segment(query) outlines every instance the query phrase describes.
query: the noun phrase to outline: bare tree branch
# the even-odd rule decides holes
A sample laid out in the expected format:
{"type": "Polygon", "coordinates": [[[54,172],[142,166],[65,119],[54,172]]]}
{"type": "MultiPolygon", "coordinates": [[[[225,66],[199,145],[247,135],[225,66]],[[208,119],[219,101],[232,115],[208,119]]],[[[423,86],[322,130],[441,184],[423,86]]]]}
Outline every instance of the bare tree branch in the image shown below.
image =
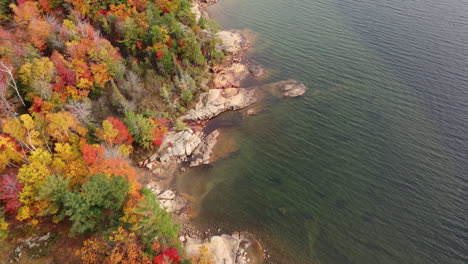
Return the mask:
{"type": "Polygon", "coordinates": [[[13,88],[16,92],[24,107],[25,105],[25,104],[19,92],[17,85],[13,76],[12,69],[7,66],[1,61],[0,62],[0,67],[1,65],[0,72],[6,73],[9,77],[10,80],[7,81],[8,85],[13,88]]]}

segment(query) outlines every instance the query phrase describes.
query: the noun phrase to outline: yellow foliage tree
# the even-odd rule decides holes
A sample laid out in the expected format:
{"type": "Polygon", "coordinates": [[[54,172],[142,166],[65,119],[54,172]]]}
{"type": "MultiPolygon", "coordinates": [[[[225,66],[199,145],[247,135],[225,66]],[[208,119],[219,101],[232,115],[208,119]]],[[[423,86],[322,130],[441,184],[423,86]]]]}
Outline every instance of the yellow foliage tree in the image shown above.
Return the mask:
{"type": "Polygon", "coordinates": [[[85,180],[87,175],[89,175],[89,171],[88,167],[79,150],[77,145],[71,145],[67,143],[64,144],[60,143],[55,143],[55,152],[53,156],[52,167],[55,174],[63,175],[67,175],[69,178],[72,186],[78,183],[83,183],[85,180]]]}
{"type": "Polygon", "coordinates": [[[55,74],[55,70],[54,63],[47,57],[43,57],[39,59],[35,58],[21,66],[18,72],[20,79],[22,83],[33,88],[33,89],[36,94],[32,95],[38,95],[46,99],[50,98],[51,92],[51,83],[54,79],[55,74]]]}
{"type": "Polygon", "coordinates": [[[23,154],[21,150],[17,145],[15,141],[10,137],[6,135],[0,134],[0,171],[6,168],[8,165],[21,162],[23,157],[23,154]]]}
{"type": "Polygon", "coordinates": [[[191,257],[192,264],[215,264],[215,260],[213,255],[206,246],[200,246],[199,249],[199,251],[197,255],[191,257]]]}
{"type": "Polygon", "coordinates": [[[52,154],[47,151],[40,149],[38,149],[30,153],[29,160],[30,164],[25,164],[19,169],[17,177],[19,182],[24,186],[18,196],[19,200],[23,205],[18,212],[17,219],[22,221],[30,218],[36,215],[49,206],[49,201],[37,201],[35,198],[41,185],[45,183],[45,177],[52,174],[49,168],[52,162],[52,154]]]}
{"type": "Polygon", "coordinates": [[[47,113],[46,118],[46,133],[52,137],[52,139],[60,143],[66,143],[77,144],[79,141],[79,137],[83,136],[87,133],[87,129],[81,125],[81,123],[69,112],[62,111],[57,113],[47,113]]]}
{"type": "Polygon", "coordinates": [[[3,128],[4,133],[7,133],[17,141],[23,149],[25,151],[30,151],[35,150],[44,146],[46,142],[42,136],[37,126],[36,122],[31,115],[27,114],[22,114],[18,119],[14,118],[8,119],[6,123],[3,128]]]}

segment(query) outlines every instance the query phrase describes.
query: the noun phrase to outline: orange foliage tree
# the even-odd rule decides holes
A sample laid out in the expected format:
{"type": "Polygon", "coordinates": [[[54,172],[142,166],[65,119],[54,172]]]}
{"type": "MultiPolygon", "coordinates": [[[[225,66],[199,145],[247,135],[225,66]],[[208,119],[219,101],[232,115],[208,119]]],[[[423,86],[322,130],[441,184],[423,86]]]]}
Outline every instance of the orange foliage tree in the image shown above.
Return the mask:
{"type": "Polygon", "coordinates": [[[150,264],[151,262],[149,258],[144,254],[143,249],[135,234],[127,231],[121,227],[120,227],[115,231],[106,239],[98,238],[94,237],[85,241],[82,248],[76,252],[76,255],[80,257],[81,263],[86,264],[102,263],[103,264],[150,264]]]}

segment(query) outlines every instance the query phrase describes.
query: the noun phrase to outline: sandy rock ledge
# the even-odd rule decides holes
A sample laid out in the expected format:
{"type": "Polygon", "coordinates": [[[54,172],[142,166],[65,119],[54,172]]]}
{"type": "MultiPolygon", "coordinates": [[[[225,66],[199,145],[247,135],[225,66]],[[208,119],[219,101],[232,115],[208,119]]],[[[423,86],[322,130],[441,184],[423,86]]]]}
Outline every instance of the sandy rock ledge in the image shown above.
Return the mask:
{"type": "Polygon", "coordinates": [[[185,241],[184,245],[188,255],[196,255],[200,246],[206,246],[210,252],[214,255],[216,264],[258,264],[263,262],[264,256],[260,243],[254,238],[252,234],[245,232],[240,233],[236,232],[231,235],[226,235],[226,234],[210,237],[204,240],[188,237],[183,237],[181,240],[185,241]]]}

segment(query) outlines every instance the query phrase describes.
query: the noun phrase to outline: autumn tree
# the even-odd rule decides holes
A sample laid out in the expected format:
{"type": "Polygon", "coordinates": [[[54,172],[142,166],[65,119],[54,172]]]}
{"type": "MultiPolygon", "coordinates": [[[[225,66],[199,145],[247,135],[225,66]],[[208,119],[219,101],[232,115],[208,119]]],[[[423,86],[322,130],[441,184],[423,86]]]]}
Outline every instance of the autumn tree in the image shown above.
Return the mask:
{"type": "Polygon", "coordinates": [[[168,248],[161,252],[159,255],[154,258],[153,263],[154,264],[164,264],[168,263],[173,264],[177,264],[181,263],[181,259],[176,248],[168,248]]]}
{"type": "Polygon", "coordinates": [[[24,85],[30,87],[30,98],[33,98],[34,95],[37,95],[45,99],[50,99],[52,92],[52,82],[54,79],[55,72],[55,68],[53,62],[47,57],[43,57],[41,58],[35,58],[28,62],[22,65],[18,72],[20,79],[24,85]]]}
{"type": "Polygon", "coordinates": [[[112,232],[110,236],[106,238],[92,238],[85,241],[82,248],[76,252],[76,255],[80,256],[81,263],[86,264],[102,263],[103,264],[150,264],[151,261],[145,254],[138,238],[134,233],[127,231],[120,226],[116,231],[112,232]]]}
{"type": "Polygon", "coordinates": [[[3,209],[0,205],[0,240],[5,239],[7,237],[9,224],[10,223],[6,222],[3,210],[3,209]]]}
{"type": "Polygon", "coordinates": [[[17,144],[13,138],[9,136],[4,134],[0,134],[0,171],[5,169],[8,166],[15,166],[21,162],[25,160],[22,159],[25,158],[25,154],[21,149],[19,145],[17,144]]]}
{"type": "Polygon", "coordinates": [[[154,139],[153,130],[153,126],[148,118],[145,118],[142,114],[138,114],[131,112],[125,116],[125,122],[136,143],[145,148],[149,148],[152,144],[154,139]]]}
{"type": "Polygon", "coordinates": [[[209,250],[206,246],[202,245],[204,246],[200,246],[198,250],[198,254],[191,257],[192,264],[215,264],[215,260],[214,256],[209,250]]]}
{"type": "Polygon", "coordinates": [[[23,205],[19,208],[17,218],[19,220],[25,220],[38,215],[42,211],[49,207],[50,202],[45,200],[37,200],[36,196],[39,190],[40,186],[44,184],[47,176],[51,175],[50,166],[52,163],[52,154],[46,150],[39,149],[32,151],[29,157],[29,163],[22,166],[19,170],[17,175],[19,183],[24,186],[18,196],[19,200],[23,205]]]}
{"type": "Polygon", "coordinates": [[[21,204],[18,198],[18,195],[23,185],[19,183],[15,174],[9,173],[10,174],[5,174],[0,177],[0,200],[3,202],[5,206],[4,210],[6,214],[12,215],[16,215],[17,211],[21,205],[21,204]]]}

